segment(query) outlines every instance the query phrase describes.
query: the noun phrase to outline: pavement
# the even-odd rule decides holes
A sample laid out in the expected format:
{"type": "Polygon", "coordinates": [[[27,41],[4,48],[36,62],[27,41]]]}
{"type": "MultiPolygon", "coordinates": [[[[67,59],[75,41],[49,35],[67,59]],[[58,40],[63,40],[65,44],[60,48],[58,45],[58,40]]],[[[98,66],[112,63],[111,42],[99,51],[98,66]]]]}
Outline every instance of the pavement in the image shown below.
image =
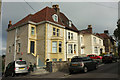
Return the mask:
{"type": "MultiPolygon", "coordinates": [[[[38,71],[34,72],[27,76],[28,77],[36,78],[34,77],[43,78],[63,78],[67,76],[67,77],[70,76],[69,73],[61,72],[60,71],[56,72],[50,72],[46,71],[45,73],[45,70],[42,70],[38,69],[38,71]]],[[[104,65],[105,64],[99,64],[98,67],[100,67],[104,65]]],[[[25,75],[25,77],[26,77],[26,76],[25,75]]]]}

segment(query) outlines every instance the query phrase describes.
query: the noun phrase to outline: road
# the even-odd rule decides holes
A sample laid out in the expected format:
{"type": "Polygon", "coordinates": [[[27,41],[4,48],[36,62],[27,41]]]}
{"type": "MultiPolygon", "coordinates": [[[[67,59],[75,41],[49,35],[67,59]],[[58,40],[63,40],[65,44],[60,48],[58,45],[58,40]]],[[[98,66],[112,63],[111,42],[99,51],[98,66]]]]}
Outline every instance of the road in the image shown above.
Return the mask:
{"type": "Polygon", "coordinates": [[[42,75],[31,76],[27,75],[28,76],[18,76],[11,79],[13,79],[17,80],[18,79],[22,79],[20,78],[24,79],[25,78],[33,80],[32,79],[33,77],[33,79],[37,78],[38,80],[38,78],[42,79],[49,78],[55,78],[55,80],[59,78],[60,79],[68,79],[68,80],[72,78],[77,78],[75,79],[80,78],[85,78],[83,79],[87,78],[85,79],[90,78],[97,78],[95,79],[102,78],[109,78],[113,79],[113,78],[117,79],[120,75],[119,71],[120,71],[119,67],[120,69],[120,62],[116,62],[116,63],[103,64],[99,66],[100,67],[96,70],[89,71],[88,73],[84,73],[78,72],[70,75],[67,73],[58,72],[45,75],[40,76],[42,75]]]}

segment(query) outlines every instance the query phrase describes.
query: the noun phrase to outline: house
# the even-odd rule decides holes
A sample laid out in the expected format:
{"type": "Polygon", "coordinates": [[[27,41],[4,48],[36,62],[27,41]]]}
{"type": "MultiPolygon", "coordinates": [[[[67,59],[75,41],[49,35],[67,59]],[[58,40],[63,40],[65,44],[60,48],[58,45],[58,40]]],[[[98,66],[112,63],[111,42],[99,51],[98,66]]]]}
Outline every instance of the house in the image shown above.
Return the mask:
{"type": "Polygon", "coordinates": [[[95,34],[93,34],[92,29],[92,25],[88,25],[88,28],[84,30],[80,30],[79,32],[78,39],[78,43],[79,47],[78,45],[79,50],[79,54],[82,55],[92,54],[101,55],[99,54],[104,53],[104,47],[103,42],[103,38],[100,37],[95,34]]]}
{"type": "Polygon", "coordinates": [[[103,38],[103,43],[105,47],[105,53],[109,53],[108,54],[112,52],[112,53],[116,53],[116,42],[112,37],[111,35],[110,37],[108,30],[104,30],[104,33],[99,33],[95,34],[103,38]]]}
{"type": "Polygon", "coordinates": [[[44,66],[46,61],[65,61],[70,58],[76,55],[78,55],[78,47],[77,42],[78,44],[78,37],[77,39],[78,32],[77,28],[73,25],[72,21],[67,18],[61,11],[60,13],[59,5],[53,5],[52,8],[48,7],[46,7],[38,12],[34,14],[30,14],[21,20],[16,23],[12,25],[12,23],[13,22],[9,21],[7,32],[8,32],[7,41],[6,65],[10,62],[17,59],[21,58],[27,61],[27,63],[32,62],[30,63],[35,63],[39,66],[44,66]]]}

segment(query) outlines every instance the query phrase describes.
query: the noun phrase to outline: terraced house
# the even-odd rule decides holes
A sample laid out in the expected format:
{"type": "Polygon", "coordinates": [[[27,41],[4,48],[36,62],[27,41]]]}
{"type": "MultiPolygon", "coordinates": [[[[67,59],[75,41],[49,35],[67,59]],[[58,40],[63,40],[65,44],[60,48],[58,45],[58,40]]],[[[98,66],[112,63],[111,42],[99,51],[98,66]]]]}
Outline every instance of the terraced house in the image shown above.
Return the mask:
{"type": "Polygon", "coordinates": [[[10,62],[17,59],[21,58],[29,63],[30,62],[35,63],[39,66],[45,65],[45,62],[48,61],[64,61],[68,60],[72,57],[76,55],[78,55],[78,37],[77,39],[78,33],[76,32],[78,32],[77,28],[73,25],[72,21],[67,18],[60,10],[58,5],[53,5],[52,8],[48,7],[46,7],[38,12],[34,14],[31,14],[27,16],[15,24],[12,25],[11,21],[9,22],[7,32],[8,30],[7,42],[6,65],[10,62]]]}
{"type": "Polygon", "coordinates": [[[105,52],[105,46],[103,44],[103,38],[93,33],[92,29],[92,25],[88,25],[88,28],[83,30],[80,30],[79,33],[79,37],[78,35],[79,42],[78,40],[79,44],[78,42],[79,48],[78,46],[79,50],[79,54],[81,55],[94,54],[99,55],[105,52]]]}

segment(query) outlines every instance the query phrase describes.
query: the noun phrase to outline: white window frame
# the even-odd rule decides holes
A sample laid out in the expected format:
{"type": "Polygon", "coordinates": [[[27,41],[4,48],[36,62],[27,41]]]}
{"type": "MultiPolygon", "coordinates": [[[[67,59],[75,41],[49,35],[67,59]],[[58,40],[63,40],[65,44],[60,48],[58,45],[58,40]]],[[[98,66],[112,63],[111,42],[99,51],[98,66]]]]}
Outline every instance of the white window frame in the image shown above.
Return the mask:
{"type": "Polygon", "coordinates": [[[58,22],[58,15],[56,14],[55,13],[52,17],[55,22],[58,22]]]}
{"type": "Polygon", "coordinates": [[[68,32],[68,40],[70,40],[70,32],[68,32]]]}
{"type": "Polygon", "coordinates": [[[57,53],[57,41],[56,41],[52,41],[52,53],[57,53]],[[53,43],[55,42],[56,44],[56,45],[55,47],[53,43]],[[53,50],[56,49],[55,51],[53,50]]]}
{"type": "Polygon", "coordinates": [[[95,44],[96,42],[96,37],[93,37],[93,40],[95,44]]]}
{"type": "Polygon", "coordinates": [[[62,52],[62,41],[59,41],[59,48],[60,50],[61,47],[61,52],[60,51],[59,49],[59,52],[60,53],[63,53],[62,52]],[[61,43],[61,46],[60,45],[61,43]]]}
{"type": "Polygon", "coordinates": [[[34,35],[35,35],[35,27],[31,27],[31,34],[34,35]]]}
{"type": "Polygon", "coordinates": [[[76,51],[76,44],[74,44],[74,54],[76,51]]]}
{"type": "Polygon", "coordinates": [[[73,54],[73,45],[72,44],[68,44],[68,52],[69,54],[73,54]]]}
{"type": "Polygon", "coordinates": [[[57,29],[57,36],[59,36],[59,29],[57,29]]]}
{"type": "Polygon", "coordinates": [[[69,20],[69,27],[72,27],[72,22],[73,21],[69,20]]]}
{"type": "Polygon", "coordinates": [[[94,47],[94,52],[97,53],[98,53],[98,47],[94,47]]]}
{"type": "Polygon", "coordinates": [[[57,28],[53,27],[53,36],[57,35],[56,34],[56,29],[57,28]],[[55,29],[55,30],[54,31],[54,29],[55,29]],[[55,33],[55,34],[54,35],[54,33],[55,33]]]}
{"type": "Polygon", "coordinates": [[[73,33],[71,33],[71,40],[73,40],[73,33]]]}

